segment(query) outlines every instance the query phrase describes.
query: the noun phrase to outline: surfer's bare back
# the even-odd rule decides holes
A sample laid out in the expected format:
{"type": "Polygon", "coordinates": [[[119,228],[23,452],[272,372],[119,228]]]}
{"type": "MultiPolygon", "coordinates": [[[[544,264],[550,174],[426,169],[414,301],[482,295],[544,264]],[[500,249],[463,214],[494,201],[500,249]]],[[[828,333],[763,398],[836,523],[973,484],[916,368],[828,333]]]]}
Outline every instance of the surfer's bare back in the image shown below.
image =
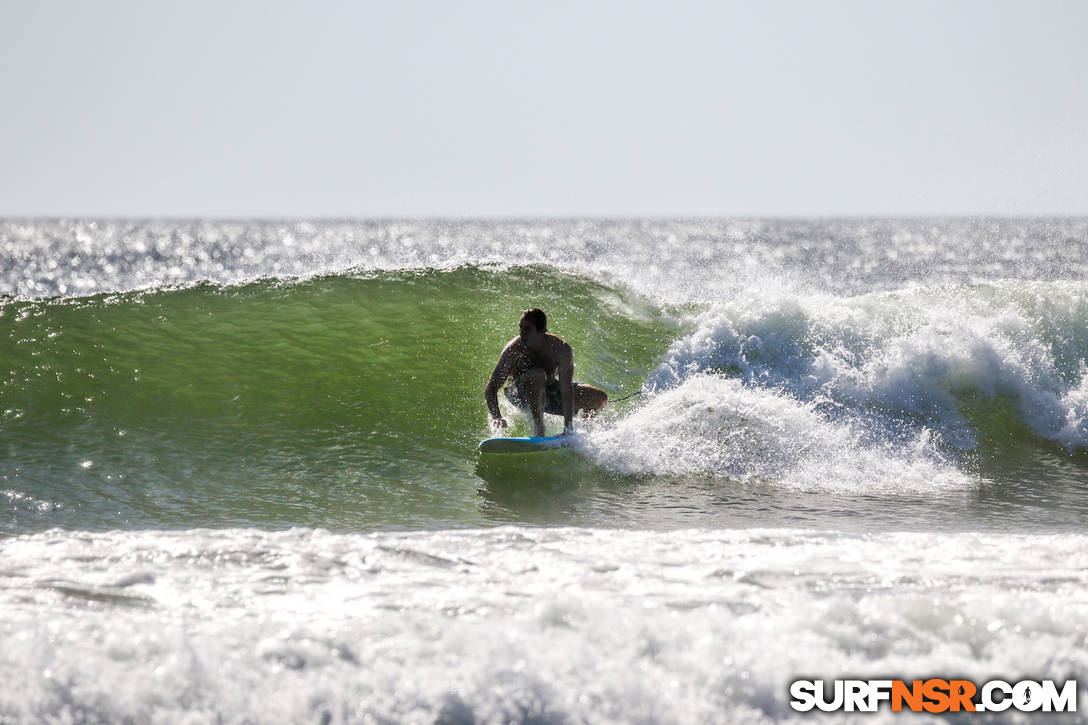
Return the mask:
{"type": "Polygon", "coordinates": [[[563,415],[565,434],[573,431],[573,414],[580,409],[584,415],[592,414],[604,407],[608,399],[606,392],[596,387],[573,382],[573,356],[571,347],[562,338],[547,332],[547,317],[541,309],[532,308],[525,311],[519,322],[519,335],[511,340],[504,348],[485,388],[485,397],[494,425],[504,428],[508,425],[501,414],[497,394],[500,387],[510,378],[513,383],[504,390],[508,399],[516,406],[529,409],[533,417],[535,435],[544,436],[543,414],[563,415]]]}

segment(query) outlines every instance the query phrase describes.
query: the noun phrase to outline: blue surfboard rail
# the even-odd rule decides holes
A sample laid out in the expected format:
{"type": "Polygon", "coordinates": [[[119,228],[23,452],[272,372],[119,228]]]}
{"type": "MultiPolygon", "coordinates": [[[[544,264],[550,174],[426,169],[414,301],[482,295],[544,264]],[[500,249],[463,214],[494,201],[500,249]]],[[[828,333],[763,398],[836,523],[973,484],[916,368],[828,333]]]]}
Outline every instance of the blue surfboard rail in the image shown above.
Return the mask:
{"type": "Polygon", "coordinates": [[[497,437],[484,440],[478,446],[478,450],[482,453],[522,453],[552,450],[571,445],[572,441],[570,436],[557,435],[544,437],[497,437]]]}

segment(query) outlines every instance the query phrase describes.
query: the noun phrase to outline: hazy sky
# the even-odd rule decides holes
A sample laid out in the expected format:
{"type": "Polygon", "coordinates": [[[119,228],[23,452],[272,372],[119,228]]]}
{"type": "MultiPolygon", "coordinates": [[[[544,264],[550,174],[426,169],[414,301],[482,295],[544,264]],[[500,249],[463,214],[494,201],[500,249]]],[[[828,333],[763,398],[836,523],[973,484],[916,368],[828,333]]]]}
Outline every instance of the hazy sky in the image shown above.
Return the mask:
{"type": "Polygon", "coordinates": [[[294,217],[1005,214],[1088,214],[1088,1],[723,2],[373,2],[0,0],[0,215],[294,217]]]}

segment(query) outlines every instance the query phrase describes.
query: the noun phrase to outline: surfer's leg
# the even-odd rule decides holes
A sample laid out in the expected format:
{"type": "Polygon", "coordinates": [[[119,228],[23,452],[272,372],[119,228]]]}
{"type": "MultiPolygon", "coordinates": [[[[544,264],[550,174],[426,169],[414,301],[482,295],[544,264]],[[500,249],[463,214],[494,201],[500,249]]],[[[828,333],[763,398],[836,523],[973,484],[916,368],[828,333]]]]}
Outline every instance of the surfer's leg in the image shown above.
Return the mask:
{"type": "Polygon", "coordinates": [[[534,435],[543,437],[545,430],[543,416],[545,404],[545,391],[547,383],[547,373],[540,367],[531,369],[518,376],[516,383],[524,399],[528,401],[534,424],[534,435]]]}
{"type": "Polygon", "coordinates": [[[607,404],[608,396],[606,392],[596,387],[579,383],[575,385],[575,411],[581,410],[584,418],[591,417],[607,404]]]}

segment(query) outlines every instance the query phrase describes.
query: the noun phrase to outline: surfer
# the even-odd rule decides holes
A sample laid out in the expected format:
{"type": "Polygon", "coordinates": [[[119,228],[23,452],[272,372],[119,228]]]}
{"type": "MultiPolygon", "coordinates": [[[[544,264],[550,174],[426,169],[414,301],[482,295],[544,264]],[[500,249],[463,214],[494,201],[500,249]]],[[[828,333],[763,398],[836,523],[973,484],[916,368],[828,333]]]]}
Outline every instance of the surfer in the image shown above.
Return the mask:
{"type": "Polygon", "coordinates": [[[585,417],[601,409],[608,400],[607,392],[595,387],[573,382],[573,356],[571,346],[560,337],[547,332],[547,317],[541,309],[532,308],[525,311],[519,322],[519,334],[505,346],[485,388],[485,399],[495,426],[505,428],[508,424],[503,418],[498,404],[497,391],[509,378],[513,381],[504,391],[508,399],[516,406],[529,409],[533,417],[535,436],[544,436],[543,413],[562,415],[564,420],[564,435],[573,431],[573,415],[580,409],[585,417]]]}

